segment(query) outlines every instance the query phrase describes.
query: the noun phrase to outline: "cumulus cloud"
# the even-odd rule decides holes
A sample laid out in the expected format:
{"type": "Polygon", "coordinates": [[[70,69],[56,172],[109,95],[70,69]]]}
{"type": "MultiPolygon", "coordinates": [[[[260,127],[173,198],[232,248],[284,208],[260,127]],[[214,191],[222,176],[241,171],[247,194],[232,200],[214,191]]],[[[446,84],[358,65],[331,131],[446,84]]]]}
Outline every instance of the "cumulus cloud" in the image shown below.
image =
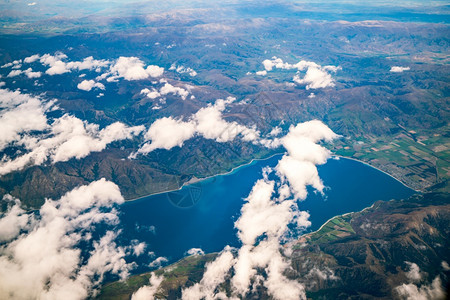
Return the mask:
{"type": "Polygon", "coordinates": [[[185,67],[181,65],[179,66],[175,65],[177,64],[172,64],[169,70],[174,70],[178,73],[182,74],[187,73],[191,76],[194,77],[197,75],[197,72],[191,68],[189,67],[185,67]]]}
{"type": "Polygon", "coordinates": [[[161,96],[161,95],[156,89],[152,88],[152,90],[147,89],[149,88],[145,88],[141,90],[140,94],[144,94],[145,95],[149,98],[151,99],[155,99],[161,96]]]}
{"type": "Polygon", "coordinates": [[[13,70],[10,72],[9,73],[7,77],[13,77],[18,76],[22,74],[25,74],[28,78],[32,79],[34,78],[38,78],[42,76],[42,72],[33,72],[33,69],[29,68],[28,69],[21,71],[23,70],[13,70]]]}
{"type": "Polygon", "coordinates": [[[393,66],[389,72],[396,73],[402,73],[402,72],[411,70],[411,68],[409,67],[405,67],[393,66]]]}
{"type": "Polygon", "coordinates": [[[110,67],[109,73],[104,73],[103,77],[111,76],[106,80],[110,81],[114,81],[118,78],[123,78],[128,81],[145,79],[149,77],[161,77],[165,69],[154,65],[147,66],[146,69],[144,63],[139,58],[135,57],[119,57],[119,59],[113,63],[110,67]]]}
{"type": "Polygon", "coordinates": [[[19,70],[13,70],[6,76],[9,77],[14,77],[19,75],[23,73],[23,71],[19,70]]]}
{"type": "Polygon", "coordinates": [[[297,281],[288,279],[284,274],[290,267],[288,260],[282,255],[283,249],[281,245],[287,238],[289,231],[289,225],[293,224],[298,229],[304,229],[310,226],[309,214],[299,209],[297,200],[305,199],[307,195],[306,186],[310,185],[321,192],[324,186],[318,175],[316,165],[324,163],[330,154],[326,149],[316,144],[321,140],[330,141],[337,137],[328,127],[319,121],[315,120],[291,127],[288,134],[279,141],[286,148],[287,152],[275,168],[278,181],[269,179],[269,175],[273,173],[272,169],[266,168],[263,173],[263,179],[258,180],[253,187],[241,210],[241,215],[235,223],[242,246],[235,257],[227,247],[215,261],[209,264],[201,281],[193,286],[183,290],[183,299],[217,299],[228,298],[224,291],[220,290],[220,286],[228,277],[231,283],[233,291],[231,297],[243,297],[252,289],[259,285],[264,285],[269,295],[276,299],[306,299],[304,286],[297,281]],[[258,270],[264,270],[263,274],[258,270]]]}
{"type": "Polygon", "coordinates": [[[140,288],[134,293],[133,294],[131,298],[133,300],[145,300],[154,299],[157,291],[160,285],[163,280],[163,276],[156,276],[156,275],[152,273],[150,278],[149,281],[150,285],[147,285],[140,288]]]}
{"type": "Polygon", "coordinates": [[[100,130],[99,125],[86,122],[67,114],[59,118],[48,120],[46,114],[49,110],[53,109],[53,102],[47,102],[38,98],[16,92],[11,92],[7,90],[0,90],[0,104],[3,108],[0,114],[0,124],[4,130],[0,131],[0,150],[12,145],[24,148],[25,154],[12,158],[5,155],[0,162],[0,176],[21,169],[30,165],[40,165],[49,160],[53,163],[60,161],[66,161],[72,158],[80,159],[88,155],[92,152],[98,152],[104,150],[108,144],[120,140],[129,139],[145,130],[143,126],[129,127],[118,121],[100,130]]]}
{"type": "MultiPolygon", "coordinates": [[[[66,62],[68,56],[59,52],[54,55],[46,54],[42,55],[39,59],[42,64],[51,67],[46,70],[46,74],[50,75],[54,75],[63,74],[71,71],[72,70],[95,70],[99,73],[103,67],[104,68],[110,65],[110,62],[107,60],[95,60],[92,56],[84,58],[83,61],[78,61],[66,62]]],[[[35,59],[33,55],[30,60],[35,59]]]]}
{"type": "MultiPolygon", "coordinates": [[[[292,69],[297,70],[297,74],[293,76],[293,81],[298,84],[306,86],[306,89],[316,89],[320,88],[333,87],[335,84],[333,78],[329,72],[336,72],[341,68],[334,66],[329,65],[327,66],[321,66],[316,63],[309,61],[302,60],[295,64],[291,64],[284,62],[281,58],[274,57],[270,60],[267,59],[262,62],[266,72],[272,71],[274,68],[281,69],[291,70],[292,69]],[[306,70],[306,74],[304,76],[299,72],[306,70]]],[[[266,73],[261,73],[265,71],[260,71],[256,73],[259,75],[266,75],[266,73]]]]}
{"type": "Polygon", "coordinates": [[[406,275],[412,282],[420,282],[422,278],[422,275],[419,267],[417,264],[409,262],[404,262],[408,265],[409,269],[406,275]]]}
{"type": "Polygon", "coordinates": [[[401,299],[412,300],[416,300],[441,299],[445,299],[445,292],[443,289],[441,279],[437,276],[430,285],[423,285],[419,287],[416,285],[411,283],[402,285],[397,287],[396,290],[401,299]]]}
{"type": "Polygon", "coordinates": [[[161,268],[163,264],[167,263],[168,261],[169,260],[165,257],[159,257],[157,258],[150,263],[149,266],[151,268],[161,268]]]}
{"type": "Polygon", "coordinates": [[[214,261],[207,264],[205,272],[200,282],[187,289],[183,290],[182,295],[182,299],[187,300],[210,299],[227,299],[226,295],[222,293],[213,297],[210,296],[214,294],[217,286],[224,282],[228,272],[234,261],[233,254],[228,246],[214,261]]]}
{"type": "Polygon", "coordinates": [[[67,55],[66,55],[62,53],[57,53],[54,55],[46,54],[40,57],[40,62],[44,65],[49,66],[49,70],[48,68],[45,73],[49,75],[57,75],[66,73],[71,71],[70,70],[64,61],[62,60],[67,58],[67,55]]]}
{"type": "Polygon", "coordinates": [[[265,70],[261,70],[263,71],[258,71],[257,70],[256,75],[263,76],[267,75],[267,71],[265,70]]]}
{"type": "Polygon", "coordinates": [[[40,59],[40,55],[36,54],[34,55],[30,55],[32,56],[27,57],[24,59],[24,63],[32,63],[40,59]]]}
{"type": "Polygon", "coordinates": [[[82,82],[77,85],[77,88],[81,90],[88,91],[92,90],[93,88],[97,88],[103,90],[105,90],[105,86],[102,83],[96,82],[93,80],[83,80],[82,82]]]}
{"type": "Polygon", "coordinates": [[[41,131],[48,128],[47,122],[47,118],[45,114],[53,105],[53,102],[43,103],[40,99],[18,92],[12,92],[8,90],[0,90],[0,129],[0,151],[4,150],[7,145],[12,142],[20,139],[21,134],[33,131],[41,131]]]}
{"type": "Polygon", "coordinates": [[[118,234],[112,231],[107,231],[95,240],[91,232],[91,227],[96,224],[101,223],[111,226],[118,224],[117,210],[113,207],[124,201],[117,185],[102,179],[88,185],[79,187],[69,192],[56,201],[48,199],[38,212],[26,213],[20,209],[18,200],[2,217],[1,222],[7,222],[10,226],[21,229],[14,232],[2,230],[0,236],[3,241],[9,241],[0,245],[0,298],[27,299],[83,299],[93,295],[93,290],[97,288],[106,273],[116,274],[122,278],[127,277],[132,266],[124,261],[125,249],[116,245],[115,240],[118,234]],[[93,246],[88,258],[84,259],[78,246],[80,242],[87,243],[93,246]]]}
{"type": "Polygon", "coordinates": [[[189,249],[186,253],[188,255],[203,255],[205,254],[203,250],[200,248],[193,248],[189,249]]]}
{"type": "Polygon", "coordinates": [[[252,141],[256,142],[260,134],[256,129],[247,127],[234,122],[228,122],[223,119],[222,114],[228,104],[232,103],[235,99],[230,97],[225,100],[221,99],[217,100],[214,104],[210,104],[206,107],[202,108],[193,115],[185,122],[181,119],[176,119],[172,117],[166,117],[156,120],[150,127],[145,135],[145,140],[150,141],[146,143],[134,154],[130,157],[135,157],[137,153],[142,154],[146,154],[156,149],[164,149],[169,150],[176,146],[182,146],[185,141],[197,135],[201,136],[207,139],[212,139],[218,142],[228,142],[235,139],[239,134],[244,141],[252,141]]]}
{"type": "Polygon", "coordinates": [[[144,136],[146,140],[151,140],[151,143],[147,143],[142,146],[137,153],[146,154],[156,149],[164,149],[169,150],[176,146],[182,146],[185,141],[193,137],[196,132],[195,123],[193,122],[185,122],[179,119],[175,119],[171,117],[164,117],[164,118],[156,120],[150,127],[144,136]]]}
{"type": "Polygon", "coordinates": [[[131,247],[135,256],[139,256],[144,253],[145,250],[147,246],[146,243],[142,242],[140,242],[137,240],[133,240],[132,243],[131,247]]]}
{"type": "Polygon", "coordinates": [[[178,87],[176,87],[166,82],[164,86],[162,87],[161,88],[159,92],[161,95],[165,95],[170,94],[179,95],[183,100],[187,100],[186,99],[189,94],[190,93],[186,90],[182,88],[178,87]]]}
{"type": "Polygon", "coordinates": [[[36,78],[38,78],[42,76],[42,72],[35,72],[30,68],[27,69],[22,72],[27,76],[27,77],[31,79],[36,78]]]}

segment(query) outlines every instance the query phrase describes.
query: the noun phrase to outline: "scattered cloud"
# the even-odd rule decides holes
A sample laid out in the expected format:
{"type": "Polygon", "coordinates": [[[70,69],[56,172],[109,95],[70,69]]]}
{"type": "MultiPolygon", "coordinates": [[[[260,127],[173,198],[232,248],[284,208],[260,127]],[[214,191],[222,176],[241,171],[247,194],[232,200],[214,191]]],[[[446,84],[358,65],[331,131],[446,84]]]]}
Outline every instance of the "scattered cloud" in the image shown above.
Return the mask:
{"type": "Polygon", "coordinates": [[[77,88],[81,90],[88,91],[92,90],[93,88],[97,88],[103,90],[105,90],[105,86],[102,83],[96,82],[93,80],[83,80],[82,82],[77,85],[77,88]]]}
{"type": "Polygon", "coordinates": [[[9,77],[14,77],[19,75],[23,73],[23,71],[19,70],[13,70],[6,76],[9,77]]]}
{"type": "Polygon", "coordinates": [[[18,91],[14,92],[3,89],[0,92],[0,126],[3,130],[0,130],[0,151],[5,149],[8,144],[14,141],[18,141],[21,137],[22,134],[34,131],[42,131],[48,128],[46,113],[53,106],[53,102],[44,103],[38,98],[23,94],[18,91]]]}
{"type": "Polygon", "coordinates": [[[161,95],[165,95],[170,94],[179,95],[183,100],[187,100],[186,99],[189,94],[190,93],[186,90],[182,88],[173,86],[169,83],[166,82],[164,86],[162,87],[161,88],[159,92],[161,95]]]}
{"type": "Polygon", "coordinates": [[[412,283],[406,284],[396,287],[395,291],[396,290],[401,299],[414,300],[442,299],[445,299],[445,292],[442,286],[441,279],[437,276],[430,285],[426,285],[418,286],[412,283]]]}
{"type": "Polygon", "coordinates": [[[267,75],[267,71],[265,70],[261,70],[263,71],[258,71],[257,70],[256,75],[262,76],[266,76],[267,75]]]}
{"type": "Polygon", "coordinates": [[[332,66],[331,65],[325,66],[321,66],[313,62],[309,61],[302,60],[295,64],[290,64],[285,62],[281,59],[274,56],[271,60],[267,59],[263,61],[264,71],[259,71],[255,74],[260,75],[265,75],[274,69],[297,70],[296,75],[294,75],[293,80],[296,84],[305,85],[305,89],[315,89],[322,88],[331,87],[335,86],[335,82],[331,76],[330,72],[334,73],[341,69],[340,67],[332,66]],[[306,70],[306,74],[299,73],[306,70]]]}
{"type": "Polygon", "coordinates": [[[410,69],[410,67],[392,66],[394,67],[391,67],[390,72],[396,73],[400,73],[405,71],[409,71],[410,69]]]}
{"type": "Polygon", "coordinates": [[[149,281],[150,285],[146,285],[140,288],[132,295],[131,300],[146,300],[153,299],[155,298],[155,294],[157,291],[164,278],[161,276],[156,276],[156,275],[152,273],[150,278],[149,281]]]}
{"type": "Polygon", "coordinates": [[[169,260],[165,257],[159,257],[157,258],[149,264],[149,267],[152,268],[161,268],[163,264],[167,263],[168,261],[169,260]]]}
{"type": "Polygon", "coordinates": [[[186,253],[188,255],[203,255],[205,254],[203,250],[200,248],[193,248],[189,249],[186,253]]]}
{"type": "Polygon", "coordinates": [[[212,262],[208,263],[205,267],[206,269],[200,282],[195,284],[191,287],[182,291],[182,300],[214,299],[228,299],[224,293],[214,295],[217,286],[224,282],[228,272],[234,261],[233,255],[231,251],[230,247],[226,247],[216,259],[212,262]],[[212,294],[215,297],[211,297],[212,294]]]}
{"type": "Polygon", "coordinates": [[[417,264],[409,262],[404,262],[408,265],[409,269],[406,275],[412,282],[420,282],[422,278],[422,275],[419,267],[417,264]]]}
{"type": "Polygon", "coordinates": [[[6,90],[0,90],[0,124],[3,129],[0,133],[0,150],[12,145],[24,148],[25,153],[12,158],[5,155],[0,161],[0,176],[32,165],[40,165],[49,160],[53,163],[61,161],[66,161],[72,158],[80,159],[88,155],[92,152],[98,152],[104,150],[108,144],[120,140],[129,139],[139,134],[144,130],[144,126],[129,127],[118,121],[100,130],[99,125],[86,122],[67,114],[55,119],[48,119],[46,113],[56,108],[53,101],[47,101],[18,92],[13,92],[6,90]]]}
{"type": "Polygon", "coordinates": [[[32,63],[40,59],[40,55],[36,54],[34,55],[30,55],[32,56],[27,57],[24,59],[24,63],[32,63]]]}
{"type": "Polygon", "coordinates": [[[187,73],[191,76],[194,77],[197,75],[197,72],[191,68],[189,67],[185,67],[181,65],[179,66],[175,65],[177,64],[172,64],[169,70],[174,70],[178,73],[182,74],[187,73]]]}
{"type": "Polygon", "coordinates": [[[114,81],[119,78],[123,78],[128,81],[137,80],[147,79],[149,77],[161,77],[165,69],[158,66],[150,65],[145,68],[144,62],[142,62],[139,58],[135,57],[119,57],[110,67],[109,72],[102,75],[101,78],[105,78],[108,77],[106,81],[114,81]]]}
{"type": "Polygon", "coordinates": [[[79,187],[69,192],[56,201],[48,199],[38,212],[28,213],[20,209],[20,201],[15,198],[13,206],[2,216],[1,222],[5,222],[12,227],[21,230],[7,231],[2,227],[0,234],[0,240],[9,242],[0,245],[0,298],[29,299],[39,298],[44,299],[83,299],[93,295],[93,291],[101,282],[107,273],[115,274],[123,278],[127,277],[132,266],[124,261],[125,249],[115,243],[118,232],[107,231],[95,239],[91,233],[91,227],[100,222],[112,227],[118,223],[117,211],[114,206],[124,201],[117,185],[102,179],[88,185],[79,187]],[[79,247],[80,242],[92,244],[92,249],[88,259],[83,259],[79,247]]]}
{"type": "Polygon", "coordinates": [[[42,76],[42,72],[35,72],[30,68],[29,68],[22,72],[27,76],[27,77],[31,79],[36,78],[40,78],[42,76]]]}
{"type": "Polygon", "coordinates": [[[155,99],[161,96],[161,95],[156,89],[152,88],[152,90],[147,89],[149,88],[145,88],[141,90],[140,94],[144,94],[145,95],[149,98],[151,99],[155,99]]]}
{"type": "Polygon", "coordinates": [[[201,281],[193,286],[183,290],[183,299],[212,299],[227,298],[225,292],[220,290],[220,286],[226,279],[230,280],[232,287],[232,297],[245,296],[252,289],[259,285],[264,285],[269,295],[275,299],[306,299],[305,287],[297,281],[288,279],[284,274],[290,268],[290,264],[282,254],[284,250],[281,245],[287,238],[289,230],[288,224],[295,224],[296,229],[304,229],[310,226],[309,214],[299,209],[297,200],[302,200],[306,198],[306,186],[310,185],[319,191],[323,191],[323,185],[318,175],[316,165],[325,163],[326,159],[330,157],[330,152],[316,143],[322,140],[330,141],[337,137],[328,127],[319,121],[315,120],[291,126],[288,134],[280,139],[287,152],[275,167],[276,173],[280,180],[276,181],[268,178],[273,173],[272,169],[266,168],[263,173],[263,179],[258,180],[253,187],[241,210],[241,215],[235,223],[242,246],[238,251],[237,255],[233,255],[228,246],[217,259],[209,264],[201,281]],[[263,274],[257,270],[264,270],[263,274]]]}
{"type": "Polygon", "coordinates": [[[202,108],[185,121],[171,117],[166,117],[156,120],[150,127],[144,137],[146,141],[151,141],[144,144],[135,154],[131,155],[131,159],[138,154],[147,154],[156,149],[164,149],[169,150],[176,146],[182,146],[184,142],[196,135],[202,136],[206,139],[212,139],[218,142],[228,142],[235,139],[239,134],[244,141],[252,141],[257,142],[260,134],[256,129],[247,127],[236,122],[228,122],[223,119],[222,114],[227,105],[236,100],[230,97],[225,100],[221,99],[217,100],[214,104],[210,104],[206,107],[202,108]]]}
{"type": "Polygon", "coordinates": [[[144,242],[140,242],[137,240],[133,240],[132,243],[131,248],[132,246],[133,253],[135,256],[139,256],[144,253],[145,250],[147,246],[148,245],[144,242]]]}

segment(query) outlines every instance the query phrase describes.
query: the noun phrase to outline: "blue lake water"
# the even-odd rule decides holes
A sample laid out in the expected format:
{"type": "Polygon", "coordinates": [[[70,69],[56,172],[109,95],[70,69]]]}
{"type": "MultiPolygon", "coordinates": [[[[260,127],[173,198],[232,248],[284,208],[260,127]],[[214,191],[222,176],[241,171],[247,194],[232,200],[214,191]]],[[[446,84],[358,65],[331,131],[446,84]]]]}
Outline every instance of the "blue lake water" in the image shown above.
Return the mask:
{"type": "MultiPolygon", "coordinates": [[[[185,187],[178,191],[149,196],[138,200],[127,202],[120,206],[120,215],[122,232],[120,243],[129,244],[134,240],[145,241],[148,245],[145,254],[137,257],[128,258],[138,263],[137,273],[148,270],[145,266],[154,258],[148,252],[154,252],[155,257],[164,256],[171,263],[185,256],[186,251],[192,248],[200,248],[207,253],[221,251],[225,245],[240,246],[233,223],[239,216],[240,210],[254,183],[262,177],[262,168],[267,166],[274,167],[282,155],[277,155],[269,159],[256,161],[249,165],[241,167],[230,174],[217,176],[185,187]]],[[[348,212],[358,211],[373,204],[376,200],[403,199],[415,193],[393,178],[382,172],[360,162],[343,158],[339,159],[330,159],[325,165],[319,166],[319,174],[327,188],[324,196],[311,192],[306,200],[299,204],[300,209],[309,211],[312,225],[308,230],[316,230],[331,217],[348,212]]]]}

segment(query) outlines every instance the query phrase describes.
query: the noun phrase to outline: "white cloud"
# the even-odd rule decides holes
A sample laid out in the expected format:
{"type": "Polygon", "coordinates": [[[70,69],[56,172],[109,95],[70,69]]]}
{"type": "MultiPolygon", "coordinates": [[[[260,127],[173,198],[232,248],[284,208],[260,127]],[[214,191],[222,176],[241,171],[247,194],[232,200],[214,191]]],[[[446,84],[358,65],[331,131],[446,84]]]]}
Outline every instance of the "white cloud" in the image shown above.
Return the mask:
{"type": "Polygon", "coordinates": [[[9,195],[5,195],[2,200],[10,204],[8,208],[4,213],[0,214],[0,243],[6,242],[18,236],[21,230],[27,226],[28,222],[28,216],[24,210],[20,206],[20,200],[16,199],[9,195]]]}
{"type": "Polygon", "coordinates": [[[409,262],[404,262],[408,265],[409,269],[406,275],[412,282],[420,282],[422,278],[422,275],[419,267],[417,264],[409,262]]]}
{"type": "Polygon", "coordinates": [[[281,244],[287,237],[289,231],[288,224],[295,224],[297,229],[304,229],[311,225],[308,213],[298,209],[297,200],[306,198],[306,186],[311,185],[320,191],[324,188],[318,175],[316,164],[324,163],[329,156],[329,151],[316,144],[321,140],[329,141],[337,137],[327,126],[317,120],[291,126],[288,134],[280,140],[286,148],[287,152],[279,162],[275,169],[281,181],[269,180],[268,175],[272,172],[270,168],[266,168],[263,173],[263,179],[258,180],[253,187],[241,210],[241,215],[235,223],[242,246],[234,259],[229,249],[225,249],[222,255],[209,265],[201,281],[193,286],[183,291],[183,299],[213,299],[226,298],[225,294],[216,288],[229,277],[232,287],[232,297],[245,296],[250,290],[261,284],[265,286],[269,295],[276,299],[306,299],[304,286],[297,281],[288,279],[284,274],[291,266],[282,254],[283,248],[281,244]],[[208,275],[209,266],[214,266],[213,271],[208,275]],[[258,274],[258,270],[264,270],[265,275],[258,274]]]}
{"type": "MultiPolygon", "coordinates": [[[[95,70],[99,73],[103,67],[104,68],[110,65],[110,62],[107,60],[95,60],[92,56],[84,58],[84,60],[82,61],[65,62],[67,55],[60,53],[56,53],[55,55],[45,54],[40,57],[40,61],[43,65],[50,66],[50,68],[46,70],[46,74],[50,75],[54,75],[63,74],[69,72],[72,70],[95,70]]],[[[30,56],[34,58],[29,60],[35,59],[34,56],[30,56]]]]}
{"type": "Polygon", "coordinates": [[[445,299],[445,291],[443,290],[442,283],[439,277],[436,277],[430,285],[423,285],[419,287],[411,283],[409,284],[404,284],[399,286],[395,289],[400,297],[401,299],[414,300],[445,299]]]}
{"type": "Polygon", "coordinates": [[[271,136],[277,136],[282,133],[282,129],[279,127],[277,126],[273,128],[269,134],[271,136]]]}
{"type": "Polygon", "coordinates": [[[42,72],[35,72],[30,68],[29,68],[24,71],[24,72],[27,77],[31,79],[36,78],[38,78],[42,76],[42,72]]]}
{"type": "Polygon", "coordinates": [[[192,122],[185,122],[181,120],[170,117],[164,117],[164,118],[156,120],[150,127],[144,137],[147,140],[151,140],[151,143],[147,143],[142,146],[138,151],[138,153],[146,154],[156,149],[164,149],[169,150],[176,146],[182,146],[185,141],[193,137],[196,131],[195,128],[195,124],[192,122]]]}
{"type": "Polygon", "coordinates": [[[93,80],[83,80],[82,82],[77,85],[77,88],[81,90],[88,91],[89,91],[93,88],[97,88],[103,90],[105,90],[105,86],[102,83],[96,82],[93,80]]]}
{"type": "Polygon", "coordinates": [[[169,70],[174,70],[178,73],[182,74],[187,73],[191,76],[194,77],[197,75],[197,72],[191,68],[190,67],[178,66],[176,64],[172,64],[169,70]]]}
{"type": "Polygon", "coordinates": [[[80,159],[88,155],[92,152],[98,152],[104,150],[108,144],[118,140],[129,139],[139,134],[144,130],[144,126],[129,127],[119,122],[114,123],[100,130],[98,125],[89,123],[67,114],[59,118],[48,120],[45,113],[53,108],[53,102],[47,102],[38,98],[16,92],[11,92],[7,90],[0,90],[0,104],[3,109],[0,113],[0,124],[4,130],[0,131],[0,149],[13,145],[25,147],[26,153],[14,158],[4,156],[0,162],[0,176],[21,169],[30,165],[40,165],[49,160],[53,163],[60,161],[66,161],[72,158],[80,159]]]}
{"type": "Polygon", "coordinates": [[[30,79],[37,78],[41,77],[42,73],[43,72],[32,72],[34,71],[30,68],[27,69],[23,71],[21,70],[14,70],[10,71],[10,73],[6,76],[9,77],[14,77],[19,75],[24,74],[30,79]]]}
{"type": "Polygon", "coordinates": [[[306,89],[315,89],[328,87],[332,87],[335,86],[334,81],[329,73],[320,68],[310,67],[307,71],[305,76],[301,79],[298,74],[293,77],[293,81],[299,84],[306,84],[306,89]]]}
{"type": "MultiPolygon", "coordinates": [[[[257,142],[260,133],[256,129],[247,127],[234,122],[228,122],[223,119],[222,114],[228,104],[232,102],[236,99],[230,97],[226,100],[220,99],[216,101],[214,105],[209,104],[207,107],[202,108],[198,111],[187,121],[170,117],[166,117],[156,120],[150,127],[145,135],[146,141],[152,141],[146,143],[139,149],[137,153],[146,154],[156,149],[164,149],[169,150],[176,146],[182,146],[185,141],[197,135],[204,137],[206,139],[212,139],[218,142],[228,142],[240,135],[244,141],[250,141],[257,142]]],[[[134,153],[131,158],[136,157],[134,153]]]]}
{"type": "Polygon", "coordinates": [[[14,77],[19,75],[23,73],[21,70],[13,70],[6,76],[9,77],[14,77]]]}
{"type": "MultiPolygon", "coordinates": [[[[335,85],[334,81],[329,72],[336,72],[342,68],[334,66],[329,65],[323,67],[313,62],[309,61],[302,60],[295,64],[291,64],[283,62],[283,60],[274,56],[271,60],[266,59],[263,62],[264,67],[266,72],[272,71],[273,68],[290,70],[295,69],[297,70],[297,74],[293,77],[293,81],[297,83],[297,84],[306,85],[306,89],[315,89],[328,87],[332,87],[335,85]],[[299,72],[306,70],[305,76],[301,79],[299,72]]],[[[262,73],[258,75],[266,75],[262,73]]]]}
{"type": "Polygon", "coordinates": [[[234,261],[233,255],[231,252],[228,246],[214,261],[209,263],[205,265],[206,270],[200,282],[195,284],[191,287],[182,291],[182,299],[185,300],[211,299],[223,299],[228,297],[220,297],[220,295],[216,298],[210,296],[214,294],[216,287],[224,281],[227,274],[234,261]]]}
{"type": "Polygon", "coordinates": [[[69,62],[67,64],[67,68],[72,69],[76,69],[80,71],[83,70],[95,70],[96,72],[100,72],[102,68],[104,68],[108,67],[111,63],[110,61],[106,60],[97,60],[95,59],[91,56],[84,58],[83,61],[79,61],[69,62]]]}
{"type": "Polygon", "coordinates": [[[56,53],[54,56],[49,54],[45,54],[40,57],[40,61],[42,64],[51,67],[44,72],[49,75],[54,75],[63,74],[71,71],[67,68],[67,67],[66,63],[61,60],[68,58],[66,57],[68,56],[62,53],[56,53]]]}
{"type": "Polygon", "coordinates": [[[186,90],[182,88],[178,87],[176,87],[166,82],[164,86],[162,87],[161,88],[159,92],[161,95],[165,95],[170,94],[179,95],[183,100],[187,100],[186,99],[189,94],[190,93],[186,90]]]}
{"type": "Polygon", "coordinates": [[[147,89],[149,88],[145,88],[141,90],[140,94],[144,94],[145,95],[149,98],[151,99],[155,99],[161,96],[161,95],[156,89],[152,88],[152,90],[147,89]]]}
{"type": "Polygon", "coordinates": [[[200,248],[193,248],[189,249],[186,253],[188,255],[203,255],[205,254],[203,250],[200,248]]]}
{"type": "Polygon", "coordinates": [[[11,62],[9,63],[7,63],[1,66],[1,68],[7,68],[13,66],[13,63],[11,62]]]}
{"type": "Polygon", "coordinates": [[[256,74],[257,75],[262,76],[266,76],[267,75],[267,71],[265,70],[261,71],[257,71],[256,74]]]}
{"type": "Polygon", "coordinates": [[[44,103],[39,99],[19,92],[12,92],[8,90],[0,90],[0,128],[3,128],[0,131],[0,151],[4,149],[11,142],[19,140],[21,134],[33,131],[41,131],[48,128],[45,112],[51,108],[53,104],[52,102],[44,103]]]}
{"type": "Polygon", "coordinates": [[[17,208],[19,202],[3,216],[2,221],[12,216],[14,226],[21,228],[21,232],[1,232],[2,239],[11,241],[0,246],[0,298],[27,299],[84,299],[92,294],[93,289],[97,288],[106,273],[118,274],[122,279],[128,276],[131,266],[124,261],[125,249],[116,245],[115,240],[117,234],[110,230],[94,241],[90,230],[95,224],[102,223],[112,226],[118,223],[118,216],[114,205],[125,201],[120,193],[118,186],[111,182],[101,179],[88,185],[76,188],[56,201],[47,199],[45,203],[37,213],[26,213],[17,208]],[[92,250],[88,259],[84,260],[81,256],[81,251],[77,247],[81,241],[86,242],[92,245],[92,250]]]}
{"type": "Polygon", "coordinates": [[[140,244],[138,240],[133,240],[131,246],[133,250],[133,254],[136,256],[139,256],[144,253],[145,250],[147,246],[145,242],[140,242],[140,244]]]}
{"type": "Polygon", "coordinates": [[[33,6],[37,4],[36,2],[32,2],[27,4],[29,6],[33,6]]]}
{"type": "Polygon", "coordinates": [[[36,54],[34,55],[30,55],[32,56],[27,57],[24,59],[24,63],[32,63],[40,59],[40,55],[36,54]]]}
{"type": "Polygon", "coordinates": [[[150,300],[154,299],[155,294],[164,278],[161,276],[156,276],[156,275],[152,273],[150,278],[149,281],[150,285],[147,285],[140,288],[132,295],[131,300],[150,300]]]}
{"type": "Polygon", "coordinates": [[[119,78],[123,78],[128,81],[145,79],[149,77],[161,77],[165,69],[157,66],[151,65],[146,68],[144,64],[139,58],[135,57],[120,57],[114,64],[110,66],[110,72],[103,74],[107,76],[112,75],[108,79],[108,81],[113,81],[119,78]]]}
{"type": "Polygon", "coordinates": [[[392,66],[394,67],[391,67],[390,72],[399,73],[406,71],[409,71],[410,69],[410,67],[392,66]]]}
{"type": "Polygon", "coordinates": [[[168,262],[168,259],[165,257],[159,257],[157,258],[149,264],[149,267],[152,268],[161,268],[162,265],[168,262]]]}

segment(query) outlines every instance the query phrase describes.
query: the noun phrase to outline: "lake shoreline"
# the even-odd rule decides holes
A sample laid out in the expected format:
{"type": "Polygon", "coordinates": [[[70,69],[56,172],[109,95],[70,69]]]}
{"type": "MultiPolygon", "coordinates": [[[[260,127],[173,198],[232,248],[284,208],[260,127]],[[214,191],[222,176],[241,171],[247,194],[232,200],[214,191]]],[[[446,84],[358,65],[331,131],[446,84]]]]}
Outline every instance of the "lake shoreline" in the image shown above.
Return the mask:
{"type": "MultiPolygon", "coordinates": [[[[149,194],[139,197],[125,200],[124,203],[127,203],[143,199],[148,197],[181,190],[183,187],[188,186],[192,184],[198,183],[219,176],[223,176],[231,174],[241,168],[252,164],[257,161],[268,160],[278,155],[282,155],[287,152],[276,153],[269,156],[265,158],[255,158],[248,162],[235,167],[228,171],[221,173],[201,178],[197,178],[196,182],[190,182],[190,180],[182,184],[179,188],[175,189],[158,192],[149,194]]],[[[404,186],[418,193],[422,193],[422,191],[414,189],[392,175],[368,163],[354,158],[338,155],[332,154],[331,159],[341,158],[346,159],[352,160],[363,164],[368,166],[389,176],[395,180],[399,182],[404,186]]]]}
{"type": "Polygon", "coordinates": [[[181,190],[183,187],[188,186],[192,184],[198,183],[218,176],[222,176],[229,175],[241,168],[252,164],[257,161],[269,160],[270,159],[278,155],[283,155],[285,152],[282,153],[277,153],[273,154],[268,157],[264,158],[255,158],[248,162],[235,167],[228,171],[221,173],[201,178],[196,178],[198,179],[194,182],[190,182],[190,180],[182,184],[179,188],[153,193],[143,196],[135,198],[130,199],[126,199],[124,203],[130,202],[142,199],[148,197],[162,194],[181,190]]]}

